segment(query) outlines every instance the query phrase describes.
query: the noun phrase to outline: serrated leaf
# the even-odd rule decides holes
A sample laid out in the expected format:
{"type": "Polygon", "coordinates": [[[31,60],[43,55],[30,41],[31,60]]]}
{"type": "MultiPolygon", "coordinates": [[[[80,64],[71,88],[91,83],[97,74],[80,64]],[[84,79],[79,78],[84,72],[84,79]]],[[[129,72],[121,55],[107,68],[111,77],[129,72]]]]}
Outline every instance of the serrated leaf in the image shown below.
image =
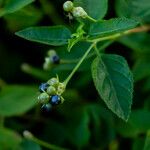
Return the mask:
{"type": "Polygon", "coordinates": [[[84,8],[88,15],[96,19],[102,19],[105,15],[107,11],[108,5],[108,0],[74,0],[75,7],[76,6],[80,6],[84,8]]]}
{"type": "Polygon", "coordinates": [[[117,0],[116,3],[116,11],[118,15],[118,16],[123,17],[123,16],[125,17],[132,18],[136,19],[135,18],[139,20],[139,21],[150,22],[149,20],[150,16],[150,5],[149,0],[141,0],[143,1],[139,0],[117,0]]]}
{"type": "Polygon", "coordinates": [[[150,150],[150,129],[147,133],[146,141],[145,142],[144,149],[142,150],[150,150]]]}
{"type": "Polygon", "coordinates": [[[33,107],[36,103],[36,97],[35,93],[37,92],[35,88],[34,87],[26,86],[12,85],[14,86],[8,86],[4,87],[0,93],[0,115],[3,116],[9,116],[18,115],[24,113],[33,107]]]}
{"type": "Polygon", "coordinates": [[[36,0],[9,0],[9,1],[4,7],[0,13],[0,16],[7,15],[5,14],[13,13],[17,11],[31,3],[35,1],[36,0]]]}
{"type": "Polygon", "coordinates": [[[0,149],[3,150],[17,150],[20,143],[21,143],[22,139],[18,134],[11,130],[6,128],[0,127],[0,149]]]}
{"type": "Polygon", "coordinates": [[[112,19],[103,21],[101,21],[91,24],[89,31],[89,38],[96,38],[104,36],[112,35],[113,34],[122,32],[133,28],[137,26],[138,24],[138,22],[132,19],[122,18],[116,18],[112,19]]]}
{"type": "Polygon", "coordinates": [[[58,46],[67,44],[69,39],[71,38],[71,34],[70,30],[63,26],[55,26],[51,27],[31,27],[15,33],[17,34],[15,35],[19,35],[18,36],[28,40],[49,45],[58,46]]]}
{"type": "Polygon", "coordinates": [[[102,55],[102,58],[98,57],[93,61],[92,66],[92,74],[94,82],[94,83],[99,94],[104,101],[108,107],[110,109],[119,117],[126,121],[128,120],[131,109],[132,100],[133,86],[133,81],[131,72],[126,61],[123,57],[116,55],[102,55]]]}

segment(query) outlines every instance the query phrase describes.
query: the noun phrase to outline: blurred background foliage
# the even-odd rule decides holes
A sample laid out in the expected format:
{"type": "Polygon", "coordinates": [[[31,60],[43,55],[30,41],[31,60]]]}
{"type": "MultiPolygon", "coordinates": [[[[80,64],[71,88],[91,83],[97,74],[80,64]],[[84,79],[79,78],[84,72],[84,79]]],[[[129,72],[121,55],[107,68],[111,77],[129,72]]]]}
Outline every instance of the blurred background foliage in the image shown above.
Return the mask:
{"type": "MultiPolygon", "coordinates": [[[[27,41],[15,36],[15,32],[30,26],[49,26],[62,24],[73,28],[76,23],[75,20],[69,20],[65,13],[63,12],[62,7],[64,0],[37,0],[30,4],[14,12],[10,10],[3,15],[3,9],[12,0],[0,0],[0,88],[0,150],[36,150],[47,149],[37,143],[24,139],[22,135],[24,130],[28,130],[32,132],[34,136],[48,143],[74,150],[80,149],[91,150],[121,150],[125,149],[132,150],[150,150],[150,137],[148,131],[150,128],[150,45],[150,32],[137,33],[127,36],[121,38],[116,41],[110,42],[105,47],[103,42],[99,47],[104,46],[102,52],[119,54],[126,58],[133,72],[135,85],[134,90],[134,95],[131,115],[127,123],[118,118],[111,112],[107,109],[105,105],[99,97],[93,85],[92,78],[90,73],[90,59],[82,64],[79,70],[71,81],[64,95],[65,100],[64,104],[54,108],[48,112],[43,111],[37,103],[38,87],[39,84],[46,81],[57,73],[62,81],[69,73],[76,63],[67,64],[63,64],[56,66],[49,72],[41,70],[46,52],[50,49],[55,49],[59,55],[61,59],[71,60],[80,58],[88,47],[87,43],[81,42],[74,46],[71,53],[67,53],[66,46],[60,47],[52,47],[27,41]]],[[[150,0],[119,0],[113,1],[109,0],[107,13],[104,19],[106,19],[123,16],[140,20],[141,24],[145,24],[149,25],[150,21],[150,0]]]]}

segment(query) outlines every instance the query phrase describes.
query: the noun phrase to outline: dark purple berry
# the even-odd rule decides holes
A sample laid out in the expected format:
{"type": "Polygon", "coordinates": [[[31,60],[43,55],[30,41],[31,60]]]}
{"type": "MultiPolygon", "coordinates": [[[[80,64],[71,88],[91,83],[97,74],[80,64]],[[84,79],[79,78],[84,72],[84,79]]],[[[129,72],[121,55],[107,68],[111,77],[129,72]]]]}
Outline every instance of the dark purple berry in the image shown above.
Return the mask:
{"type": "Polygon", "coordinates": [[[58,55],[54,55],[52,58],[52,62],[55,64],[59,64],[60,63],[60,59],[58,55]]]}
{"type": "Polygon", "coordinates": [[[52,104],[45,104],[42,106],[42,110],[45,112],[50,112],[52,106],[50,105],[52,104]]]}
{"type": "Polygon", "coordinates": [[[47,83],[41,83],[41,85],[39,87],[39,91],[41,92],[45,92],[49,86],[49,84],[47,83]]]}
{"type": "Polygon", "coordinates": [[[50,99],[50,104],[54,106],[55,105],[57,105],[61,103],[61,97],[57,95],[52,95],[50,99]]]}

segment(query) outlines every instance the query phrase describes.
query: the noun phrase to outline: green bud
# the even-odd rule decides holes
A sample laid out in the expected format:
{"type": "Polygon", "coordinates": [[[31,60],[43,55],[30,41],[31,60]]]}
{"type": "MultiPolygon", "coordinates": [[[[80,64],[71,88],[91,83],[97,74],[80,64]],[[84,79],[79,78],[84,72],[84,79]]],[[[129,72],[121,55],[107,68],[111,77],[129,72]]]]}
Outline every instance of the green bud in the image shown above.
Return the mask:
{"type": "Polygon", "coordinates": [[[72,2],[70,1],[66,1],[63,5],[63,7],[64,11],[69,12],[74,8],[72,7],[74,7],[72,2]]]}
{"type": "Polygon", "coordinates": [[[85,11],[82,7],[74,7],[72,12],[73,16],[79,18],[77,17],[86,18],[87,17],[87,13],[85,11]]]}
{"type": "Polygon", "coordinates": [[[39,102],[43,104],[49,103],[48,102],[50,98],[48,94],[46,93],[41,93],[38,97],[39,102]]]}
{"type": "Polygon", "coordinates": [[[50,85],[47,89],[47,93],[50,95],[55,95],[56,94],[56,90],[55,87],[51,86],[50,85]]]}
{"type": "Polygon", "coordinates": [[[59,83],[59,80],[56,78],[51,78],[50,81],[49,79],[47,83],[51,86],[57,87],[59,83]]]}
{"type": "Polygon", "coordinates": [[[57,90],[57,94],[60,95],[64,92],[66,87],[65,86],[63,83],[59,83],[57,90]]]}

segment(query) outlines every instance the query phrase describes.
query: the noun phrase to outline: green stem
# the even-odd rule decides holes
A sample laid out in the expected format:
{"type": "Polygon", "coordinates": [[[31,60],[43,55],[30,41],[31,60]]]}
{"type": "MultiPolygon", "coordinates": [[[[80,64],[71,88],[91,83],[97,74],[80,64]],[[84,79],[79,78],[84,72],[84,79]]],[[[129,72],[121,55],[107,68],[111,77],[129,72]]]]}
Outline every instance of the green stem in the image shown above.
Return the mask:
{"type": "Polygon", "coordinates": [[[93,22],[97,22],[98,21],[93,18],[87,15],[87,17],[86,18],[91,21],[93,22]]]}
{"type": "Polygon", "coordinates": [[[95,43],[102,41],[115,39],[122,36],[128,34],[125,32],[123,33],[118,33],[110,36],[102,37],[97,39],[91,40],[86,40],[89,42],[97,42],[95,43]]]}
{"type": "Polygon", "coordinates": [[[43,141],[38,139],[39,138],[33,137],[29,140],[35,141],[33,142],[37,143],[42,146],[51,150],[67,150],[67,149],[56,146],[43,141]]]}
{"type": "Polygon", "coordinates": [[[75,67],[67,78],[67,79],[63,82],[66,86],[70,80],[80,66],[89,53],[96,43],[95,42],[91,44],[91,45],[82,57],[75,67]]]}
{"type": "MultiPolygon", "coordinates": [[[[81,58],[76,58],[78,59],[73,59],[69,60],[65,59],[61,59],[60,63],[63,64],[77,63],[81,58]]],[[[99,52],[100,51],[104,49],[114,42],[113,40],[109,41],[108,41],[99,48],[97,48],[99,52]]],[[[94,56],[95,54],[95,52],[93,52],[89,54],[85,59],[88,59],[94,56]]]]}
{"type": "Polygon", "coordinates": [[[96,53],[99,57],[100,55],[99,51],[96,44],[94,47],[94,48],[96,52],[96,53]]]}

